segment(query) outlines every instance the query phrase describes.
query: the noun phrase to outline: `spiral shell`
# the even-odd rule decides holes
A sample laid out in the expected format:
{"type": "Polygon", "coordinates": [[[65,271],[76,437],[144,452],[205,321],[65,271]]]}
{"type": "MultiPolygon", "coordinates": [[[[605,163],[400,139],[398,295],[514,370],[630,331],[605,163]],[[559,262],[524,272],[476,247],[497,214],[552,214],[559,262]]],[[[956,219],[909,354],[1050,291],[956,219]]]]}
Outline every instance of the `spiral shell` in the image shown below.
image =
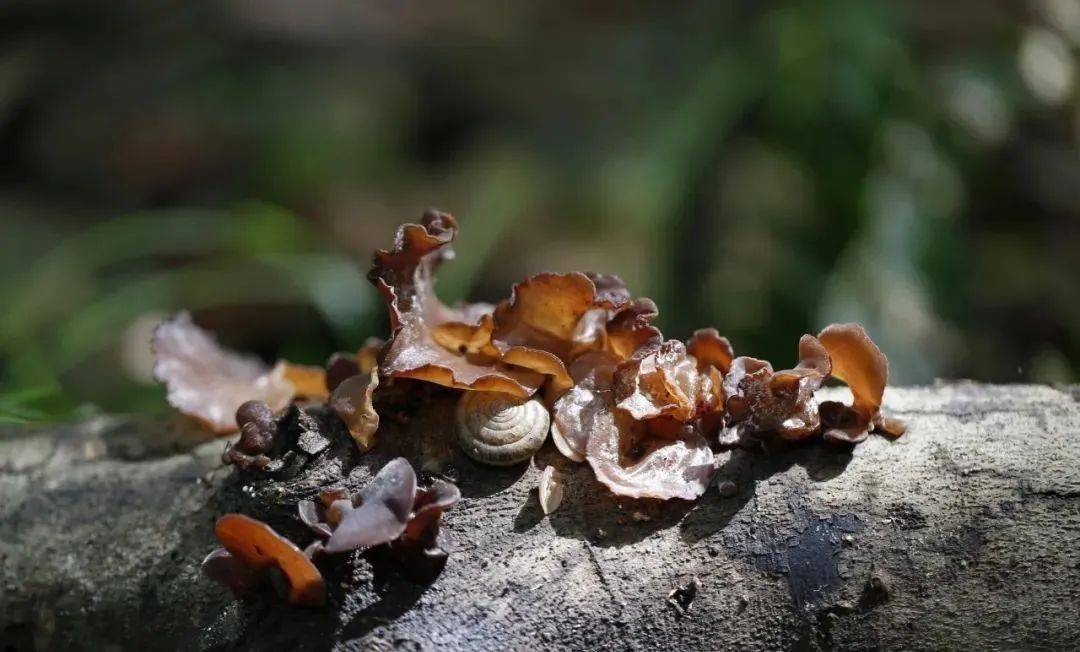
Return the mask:
{"type": "Polygon", "coordinates": [[[466,391],[458,404],[456,415],[459,443],[466,454],[478,462],[498,466],[507,466],[528,460],[544,443],[550,424],[550,416],[545,406],[538,399],[523,400],[508,394],[497,392],[466,391]]]}

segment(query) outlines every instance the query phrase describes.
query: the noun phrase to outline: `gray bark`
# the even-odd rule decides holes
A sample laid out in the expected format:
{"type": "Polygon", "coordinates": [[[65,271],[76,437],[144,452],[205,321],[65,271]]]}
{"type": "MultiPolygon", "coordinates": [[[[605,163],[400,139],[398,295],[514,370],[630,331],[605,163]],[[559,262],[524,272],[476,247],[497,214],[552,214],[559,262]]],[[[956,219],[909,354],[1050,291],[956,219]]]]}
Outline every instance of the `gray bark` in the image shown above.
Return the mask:
{"type": "Polygon", "coordinates": [[[697,503],[615,499],[593,479],[589,467],[565,462],[548,443],[532,464],[501,470],[479,467],[453,450],[447,400],[435,400],[405,427],[386,420],[377,449],[360,457],[343,448],[331,419],[307,424],[337,443],[271,478],[220,468],[221,441],[193,444],[191,432],[173,423],[111,418],[62,427],[5,428],[0,435],[0,639],[8,649],[597,649],[1075,649],[1080,643],[1080,409],[1076,393],[1043,387],[950,384],[888,391],[885,411],[908,420],[909,433],[895,442],[874,436],[851,452],[815,443],[767,453],[742,450],[722,453],[721,479],[736,483],[733,496],[712,489],[697,503]],[[373,553],[341,555],[321,565],[329,580],[330,604],[322,610],[289,608],[269,592],[252,602],[239,602],[200,575],[199,562],[215,546],[211,525],[222,512],[238,511],[264,519],[303,546],[312,539],[295,518],[295,502],[330,484],[360,485],[397,453],[457,480],[465,498],[443,518],[452,556],[440,577],[423,585],[405,579],[392,561],[373,553]],[[558,511],[543,517],[534,488],[546,464],[555,464],[567,471],[567,495],[558,511]],[[691,605],[685,589],[669,601],[669,592],[696,579],[699,585],[691,605]]]}

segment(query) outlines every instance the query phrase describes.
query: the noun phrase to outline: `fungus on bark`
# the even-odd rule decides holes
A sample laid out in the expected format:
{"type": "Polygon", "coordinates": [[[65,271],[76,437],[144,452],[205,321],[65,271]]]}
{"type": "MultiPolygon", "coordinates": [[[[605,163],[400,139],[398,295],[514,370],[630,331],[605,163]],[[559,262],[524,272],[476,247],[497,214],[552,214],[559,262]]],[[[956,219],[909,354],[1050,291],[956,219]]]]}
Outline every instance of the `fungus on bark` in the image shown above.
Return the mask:
{"type": "Polygon", "coordinates": [[[321,606],[326,602],[326,588],[322,575],[303,551],[262,522],[240,514],[226,514],[219,518],[215,527],[215,533],[223,548],[212,552],[203,562],[204,572],[210,577],[224,584],[240,597],[269,579],[270,573],[279,570],[288,584],[287,599],[292,605],[321,606]]]}
{"type": "Polygon", "coordinates": [[[440,264],[454,256],[450,245],[457,232],[457,221],[448,214],[428,210],[420,224],[404,224],[397,232],[393,249],[377,251],[369,278],[384,298],[390,317],[392,337],[382,353],[380,372],[391,377],[422,380],[452,388],[504,392],[525,398],[531,396],[543,382],[543,376],[533,371],[502,364],[481,353],[464,354],[440,345],[434,334],[435,329],[447,323],[470,325],[472,315],[461,309],[451,309],[439,301],[434,291],[435,273],[440,264]]]}
{"type": "Polygon", "coordinates": [[[660,417],[669,417],[680,423],[687,423],[699,414],[715,407],[716,401],[712,379],[699,371],[697,360],[687,354],[686,347],[678,340],[668,340],[654,350],[620,365],[615,375],[615,389],[616,405],[637,420],[642,420],[660,417]]]}
{"type": "Polygon", "coordinates": [[[368,450],[375,444],[375,434],[379,426],[380,418],[373,405],[373,394],[379,384],[378,368],[374,367],[365,375],[358,374],[351,376],[337,385],[330,396],[329,405],[345,424],[352,438],[362,452],[368,450]]]}
{"type": "Polygon", "coordinates": [[[259,401],[246,401],[236,411],[235,418],[240,427],[241,436],[236,444],[227,447],[222,456],[222,461],[242,469],[258,469],[265,468],[271,460],[266,454],[272,450],[279,434],[279,429],[272,410],[266,403],[259,401]]]}
{"type": "Polygon", "coordinates": [[[184,310],[160,325],[155,331],[150,345],[155,358],[154,377],[167,386],[167,401],[183,413],[199,420],[217,434],[228,434],[239,428],[234,417],[237,408],[247,400],[262,400],[276,412],[287,406],[295,394],[295,388],[287,378],[283,364],[272,368],[255,358],[242,355],[221,346],[211,334],[194,324],[189,313],[184,310]]]}
{"type": "Polygon", "coordinates": [[[441,517],[444,511],[458,502],[462,494],[454,484],[437,479],[427,487],[418,486],[414,470],[404,458],[397,458],[383,467],[371,482],[352,498],[343,489],[324,490],[318,501],[308,500],[298,502],[298,516],[324,543],[312,547],[327,553],[339,553],[354,550],[366,550],[387,544],[389,550],[403,562],[404,566],[416,579],[426,580],[438,575],[448,556],[439,539],[441,517]]]}
{"type": "Polygon", "coordinates": [[[610,354],[597,354],[579,358],[571,368],[578,383],[556,402],[552,433],[557,447],[572,460],[587,460],[598,479],[616,494],[639,498],[674,498],[693,499],[704,493],[715,469],[712,451],[703,437],[691,426],[661,437],[650,431],[647,421],[635,420],[631,414],[617,406],[612,388],[617,360],[610,354]]]}
{"type": "Polygon", "coordinates": [[[813,395],[827,379],[830,368],[829,358],[820,342],[812,336],[804,334],[799,343],[799,362],[794,368],[775,372],[767,361],[746,357],[735,358],[724,382],[727,415],[731,423],[740,423],[750,433],[774,432],[785,439],[798,440],[812,436],[819,431],[820,421],[817,402],[813,395]]]}
{"type": "Polygon", "coordinates": [[[853,395],[852,405],[848,406],[835,402],[822,403],[822,420],[826,439],[840,443],[857,443],[865,439],[869,430],[874,429],[894,437],[902,435],[906,428],[900,420],[883,417],[880,413],[884,390],[887,384],[889,368],[887,359],[862,326],[850,323],[829,325],[817,335],[832,364],[832,376],[848,385],[853,395]]]}

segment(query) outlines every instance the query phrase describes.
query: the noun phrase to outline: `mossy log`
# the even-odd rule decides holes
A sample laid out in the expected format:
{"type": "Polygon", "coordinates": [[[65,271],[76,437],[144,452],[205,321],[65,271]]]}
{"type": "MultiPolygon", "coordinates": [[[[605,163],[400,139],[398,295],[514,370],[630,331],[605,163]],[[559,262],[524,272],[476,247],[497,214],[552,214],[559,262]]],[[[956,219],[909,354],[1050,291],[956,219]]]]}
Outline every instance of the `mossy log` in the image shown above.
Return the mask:
{"type": "Polygon", "coordinates": [[[454,449],[448,399],[432,401],[403,426],[387,418],[375,450],[363,455],[342,446],[337,424],[318,409],[301,414],[314,455],[294,459],[272,478],[220,467],[222,440],[193,444],[190,431],[171,422],[107,418],[65,427],[6,427],[0,434],[0,635],[4,649],[421,649],[425,650],[654,649],[1076,649],[1080,633],[1080,392],[1033,386],[960,384],[888,390],[885,410],[908,421],[909,432],[895,442],[876,436],[852,450],[815,443],[766,452],[739,449],[721,454],[720,484],[695,503],[623,500],[610,496],[586,467],[564,461],[549,442],[533,462],[508,469],[480,468],[454,449]],[[243,603],[200,575],[199,563],[215,545],[211,528],[218,514],[235,510],[266,520],[303,546],[312,538],[295,517],[295,503],[331,483],[359,487],[387,460],[402,453],[420,469],[455,478],[465,498],[445,515],[443,530],[452,551],[446,569],[431,583],[413,583],[391,559],[373,552],[344,554],[325,560],[331,602],[323,609],[288,608],[272,591],[243,603]],[[560,509],[544,517],[535,488],[542,468],[555,463],[567,473],[567,492],[560,509]]]}

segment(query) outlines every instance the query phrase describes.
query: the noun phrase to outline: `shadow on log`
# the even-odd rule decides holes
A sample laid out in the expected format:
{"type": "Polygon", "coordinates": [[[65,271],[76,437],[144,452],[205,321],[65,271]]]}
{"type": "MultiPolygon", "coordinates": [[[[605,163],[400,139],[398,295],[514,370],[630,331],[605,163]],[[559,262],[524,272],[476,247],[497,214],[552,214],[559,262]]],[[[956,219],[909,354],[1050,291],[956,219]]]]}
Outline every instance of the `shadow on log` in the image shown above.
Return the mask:
{"type": "MultiPolygon", "coordinates": [[[[220,468],[221,441],[193,445],[189,431],[175,424],[113,419],[49,428],[6,428],[0,438],[0,638],[7,649],[401,649],[629,649],[1032,648],[1071,648],[1080,637],[1076,606],[1080,574],[1080,453],[1076,448],[1080,409],[1072,394],[1044,387],[953,384],[887,392],[886,408],[909,421],[909,433],[895,442],[873,438],[852,451],[812,444],[766,453],[738,450],[721,453],[720,490],[713,488],[697,503],[624,500],[611,496],[586,467],[563,460],[549,443],[531,464],[500,470],[477,466],[454,449],[448,402],[436,400],[407,425],[386,427],[375,450],[365,456],[334,444],[269,476],[220,468]],[[303,547],[313,537],[296,517],[296,502],[331,484],[361,487],[387,460],[402,453],[424,474],[442,474],[458,483],[465,498],[443,517],[452,555],[442,574],[431,584],[413,583],[377,551],[330,556],[322,565],[331,595],[327,609],[290,609],[269,592],[241,603],[200,575],[199,562],[215,545],[211,526],[220,512],[239,511],[265,520],[303,547]],[[534,490],[542,469],[552,463],[566,473],[566,495],[558,511],[544,517],[534,490]]],[[[305,425],[336,443],[335,423],[314,409],[305,425]]]]}

